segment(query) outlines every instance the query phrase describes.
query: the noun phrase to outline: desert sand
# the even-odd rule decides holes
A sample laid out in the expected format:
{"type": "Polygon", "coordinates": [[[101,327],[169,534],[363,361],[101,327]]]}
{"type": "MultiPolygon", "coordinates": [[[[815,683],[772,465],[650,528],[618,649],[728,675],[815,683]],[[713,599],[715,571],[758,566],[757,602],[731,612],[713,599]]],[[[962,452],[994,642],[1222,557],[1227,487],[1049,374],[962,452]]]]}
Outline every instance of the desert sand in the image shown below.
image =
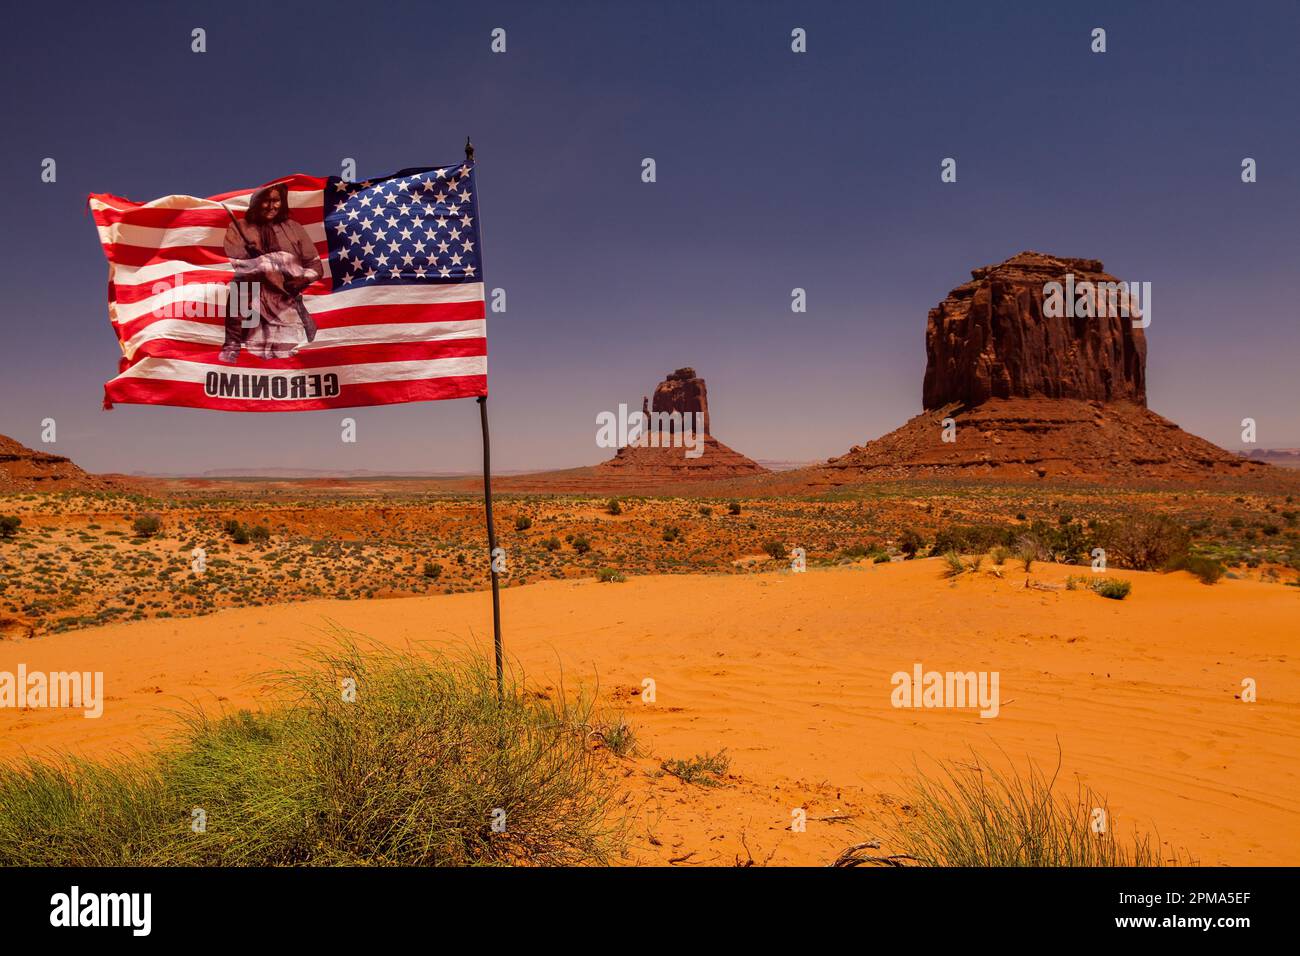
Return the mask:
{"type": "MultiPolygon", "coordinates": [[[[943,580],[940,559],[744,575],[635,576],[623,584],[563,579],[511,588],[501,593],[507,652],[532,686],[549,694],[597,684],[604,708],[624,711],[637,731],[642,756],[609,764],[624,782],[633,822],[627,862],[677,865],[824,864],[886,822],[913,768],[971,754],[1053,768],[1061,751],[1063,789],[1073,795],[1076,778],[1108,798],[1115,827],[1156,831],[1166,848],[1183,848],[1202,865],[1290,864],[1300,857],[1300,676],[1293,660],[1300,592],[1282,584],[1227,579],[1208,587],[1185,573],[1112,572],[1133,582],[1132,596],[1118,603],[1084,590],[1041,590],[1025,582],[1058,588],[1077,567],[1036,564],[1028,575],[1016,565],[943,580]],[[918,663],[935,670],[996,670],[1000,673],[1001,713],[990,720],[971,710],[894,709],[889,677],[918,663]],[[659,763],[722,749],[733,759],[723,787],[700,787],[658,773],[659,763]],[[1237,699],[1247,676],[1258,682],[1258,702],[1237,699]],[[794,808],[807,811],[807,832],[789,829],[794,808]],[[655,703],[638,699],[645,677],[656,681],[655,703]]],[[[0,757],[65,753],[109,758],[165,738],[173,710],[193,701],[212,709],[256,706],[269,698],[265,672],[294,664],[311,645],[329,641],[331,623],[393,645],[415,643],[487,654],[491,638],[489,595],[476,592],[395,600],[315,601],[270,607],[236,608],[193,619],[136,621],[0,644],[0,669],[104,671],[106,712],[96,721],[65,710],[0,710],[0,757]]]]}

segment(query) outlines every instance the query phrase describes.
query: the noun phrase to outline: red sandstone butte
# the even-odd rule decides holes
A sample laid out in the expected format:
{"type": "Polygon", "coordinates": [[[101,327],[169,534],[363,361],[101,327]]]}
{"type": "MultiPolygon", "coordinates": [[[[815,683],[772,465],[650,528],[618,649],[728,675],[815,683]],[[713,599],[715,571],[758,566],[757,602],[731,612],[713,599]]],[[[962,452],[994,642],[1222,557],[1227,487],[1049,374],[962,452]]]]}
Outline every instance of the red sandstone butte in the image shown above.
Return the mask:
{"type": "Polygon", "coordinates": [[[928,314],[922,413],[886,435],[810,469],[781,476],[779,481],[817,488],[882,479],[970,478],[995,480],[1168,481],[1197,483],[1247,477],[1273,481],[1291,478],[1278,469],[1236,456],[1184,430],[1146,407],[1146,340],[1133,315],[1118,315],[1108,293],[1096,295],[1096,284],[1119,282],[1096,260],[1023,252],[999,264],[972,270],[972,281],[959,286],[928,314]],[[1092,282],[1093,297],[1074,315],[1045,315],[1045,285],[1056,281],[1064,286],[1070,275],[1074,286],[1092,282]],[[1106,315],[1099,314],[1098,298],[1106,298],[1106,315]]]}
{"type": "Polygon", "coordinates": [[[1023,252],[999,264],[972,270],[972,280],[953,289],[939,305],[929,311],[926,337],[927,365],[923,386],[923,409],[936,409],[955,402],[971,407],[992,398],[1043,398],[1109,402],[1124,401],[1146,406],[1145,362],[1147,346],[1142,328],[1133,328],[1133,315],[1117,315],[1115,305],[1128,305],[1125,295],[1114,301],[1097,293],[1097,284],[1121,281],[1105,272],[1101,261],[1023,252]],[[1047,315],[1043,309],[1046,283],[1065,283],[1070,275],[1075,288],[1084,288],[1092,316],[1047,315]]]}

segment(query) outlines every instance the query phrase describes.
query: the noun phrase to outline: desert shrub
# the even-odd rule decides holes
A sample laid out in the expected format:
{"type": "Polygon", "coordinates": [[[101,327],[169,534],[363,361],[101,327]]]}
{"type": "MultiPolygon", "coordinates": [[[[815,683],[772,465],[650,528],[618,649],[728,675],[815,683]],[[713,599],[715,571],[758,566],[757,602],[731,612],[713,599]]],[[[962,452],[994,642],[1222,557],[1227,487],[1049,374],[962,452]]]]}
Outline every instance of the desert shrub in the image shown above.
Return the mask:
{"type": "Polygon", "coordinates": [[[992,549],[990,555],[992,562],[995,566],[1002,566],[1011,555],[1009,548],[1000,545],[992,549]]]}
{"type": "Polygon", "coordinates": [[[17,533],[18,528],[22,525],[21,518],[11,515],[0,516],[0,538],[13,538],[17,533]]]}
{"type": "Polygon", "coordinates": [[[713,509],[711,506],[701,505],[698,509],[699,514],[704,517],[711,517],[713,513],[713,509]]]}
{"type": "Polygon", "coordinates": [[[268,527],[264,525],[256,525],[248,530],[248,536],[253,542],[264,543],[270,539],[270,531],[268,527]]]}
{"type": "Polygon", "coordinates": [[[530,529],[533,524],[531,517],[524,515],[519,515],[515,517],[514,526],[516,531],[524,531],[530,529]]]}
{"type": "Polygon", "coordinates": [[[888,555],[877,545],[855,544],[845,548],[841,552],[841,557],[853,560],[865,558],[877,559],[883,554],[888,560],[888,555]]]}
{"type": "Polygon", "coordinates": [[[426,561],[423,567],[423,574],[426,578],[433,579],[439,578],[443,572],[443,566],[439,563],[432,561],[426,561]]]}
{"type": "Polygon", "coordinates": [[[1167,515],[1154,515],[1134,514],[1125,519],[1109,523],[1101,528],[1098,537],[1100,546],[1107,550],[1107,562],[1115,566],[1137,570],[1158,570],[1187,554],[1190,546],[1190,533],[1176,521],[1167,515]]]}
{"type": "Polygon", "coordinates": [[[776,540],[766,542],[763,546],[763,550],[767,554],[774,560],[785,560],[788,556],[788,551],[784,543],[776,540]]]}
{"type": "Polygon", "coordinates": [[[729,767],[730,761],[724,749],[713,755],[708,754],[698,755],[687,760],[679,759],[666,760],[661,765],[662,770],[688,783],[693,783],[705,786],[718,786],[729,767]]]}
{"type": "Polygon", "coordinates": [[[727,504],[728,512],[731,515],[736,516],[741,515],[742,511],[739,501],[733,500],[727,504]]]}
{"type": "Polygon", "coordinates": [[[136,518],[133,522],[132,526],[134,534],[140,537],[151,537],[159,533],[162,527],[161,517],[156,514],[145,514],[136,518]]]}
{"type": "Polygon", "coordinates": [[[571,545],[576,552],[580,554],[585,554],[589,552],[592,546],[590,541],[585,535],[579,535],[574,537],[571,545]]]}
{"type": "Polygon", "coordinates": [[[1186,554],[1176,557],[1166,566],[1166,570],[1173,571],[1185,570],[1197,577],[1204,584],[1211,585],[1217,582],[1223,575],[1226,569],[1220,561],[1207,556],[1186,554]]]}
{"type": "Polygon", "coordinates": [[[598,569],[596,573],[597,581],[603,583],[621,583],[626,581],[626,577],[622,572],[615,569],[606,567],[598,569]]]}
{"type": "Polygon", "coordinates": [[[612,813],[611,785],[586,737],[591,713],[529,693],[512,679],[499,703],[494,676],[481,661],[458,662],[385,652],[364,655],[349,646],[321,657],[311,669],[280,677],[285,704],[270,711],[211,718],[197,712],[188,718],[171,748],[108,766],[71,759],[53,766],[28,759],[0,765],[0,866],[462,865],[607,863],[617,846],[621,822],[612,813]],[[198,835],[189,826],[193,808],[203,808],[211,826],[198,835]],[[510,825],[500,833],[488,825],[494,807],[504,810],[510,825]],[[346,678],[356,681],[356,699],[344,700],[339,687],[346,678]]]}
{"type": "Polygon", "coordinates": [[[882,552],[873,558],[873,563],[879,564],[882,563],[889,563],[891,560],[890,554],[882,552]]]}
{"type": "Polygon", "coordinates": [[[541,542],[541,546],[548,551],[557,551],[561,546],[561,541],[556,537],[552,536],[552,537],[545,539],[541,542]]]}
{"type": "Polygon", "coordinates": [[[913,529],[909,528],[902,531],[899,538],[899,550],[905,555],[910,558],[915,556],[920,549],[925,545],[925,541],[920,534],[913,529]]]}
{"type": "Polygon", "coordinates": [[[611,498],[606,504],[606,510],[608,514],[615,516],[620,515],[623,509],[618,499],[611,498]]]}
{"type": "Polygon", "coordinates": [[[671,542],[681,539],[681,533],[680,528],[671,525],[664,528],[661,537],[666,542],[671,542]]]}
{"type": "Polygon", "coordinates": [[[931,548],[931,554],[942,555],[950,551],[960,553],[983,553],[996,546],[1005,546],[1012,543],[1014,532],[1011,528],[992,525],[953,525],[942,529],[937,533],[931,548]]]}
{"type": "Polygon", "coordinates": [[[1131,593],[1131,582],[1127,580],[1102,577],[1091,581],[1091,587],[1096,593],[1103,597],[1115,600],[1123,600],[1131,593]]]}
{"type": "Polygon", "coordinates": [[[1000,772],[975,759],[942,764],[942,773],[933,778],[920,774],[907,786],[904,802],[909,808],[908,815],[899,814],[877,841],[900,851],[887,857],[865,857],[860,855],[872,845],[865,843],[844,851],[836,865],[849,866],[871,863],[941,867],[1058,867],[1161,866],[1160,841],[1135,832],[1131,840],[1119,838],[1105,798],[1080,785],[1073,800],[1056,792],[1059,765],[1049,778],[1032,763],[1026,773],[1000,772]],[[1094,809],[1104,812],[1107,825],[1100,834],[1093,831],[1094,809]]]}

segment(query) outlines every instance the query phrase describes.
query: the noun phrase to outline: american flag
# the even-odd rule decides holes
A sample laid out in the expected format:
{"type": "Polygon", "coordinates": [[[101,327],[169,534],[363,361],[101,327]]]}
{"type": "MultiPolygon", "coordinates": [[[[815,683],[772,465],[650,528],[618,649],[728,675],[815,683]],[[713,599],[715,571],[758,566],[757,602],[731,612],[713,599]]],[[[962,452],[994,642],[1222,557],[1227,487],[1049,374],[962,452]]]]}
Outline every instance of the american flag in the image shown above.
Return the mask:
{"type": "Polygon", "coordinates": [[[105,385],[105,402],[165,404],[235,411],[297,411],[487,395],[486,326],[477,195],[472,162],[453,166],[407,169],[386,177],[358,182],[296,174],[261,187],[204,198],[172,195],[142,204],[103,193],[88,197],[109,266],[109,316],[123,352],[118,375],[105,385]],[[298,339],[283,350],[239,348],[227,354],[227,301],[237,269],[254,270],[252,252],[231,252],[231,236],[256,244],[259,228],[246,220],[251,198],[282,183],[293,235],[302,236],[303,253],[320,271],[288,272],[302,278],[301,301],[307,316],[286,310],[298,339]]]}

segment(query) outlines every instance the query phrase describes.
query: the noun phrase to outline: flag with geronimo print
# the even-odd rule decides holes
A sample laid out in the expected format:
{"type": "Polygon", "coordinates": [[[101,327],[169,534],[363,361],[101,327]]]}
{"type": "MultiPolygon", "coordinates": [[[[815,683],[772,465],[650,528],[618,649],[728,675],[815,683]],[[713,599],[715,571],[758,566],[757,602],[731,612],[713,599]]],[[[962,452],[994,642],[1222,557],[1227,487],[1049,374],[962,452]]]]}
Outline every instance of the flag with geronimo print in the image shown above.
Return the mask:
{"type": "Polygon", "coordinates": [[[469,163],[407,170],[383,178],[357,182],[296,174],[261,187],[204,198],[173,195],[142,204],[103,193],[88,198],[109,266],[109,316],[123,352],[118,375],[105,385],[105,408],[115,403],[145,403],[240,411],[299,411],[487,395],[485,303],[474,167],[469,163]]]}

